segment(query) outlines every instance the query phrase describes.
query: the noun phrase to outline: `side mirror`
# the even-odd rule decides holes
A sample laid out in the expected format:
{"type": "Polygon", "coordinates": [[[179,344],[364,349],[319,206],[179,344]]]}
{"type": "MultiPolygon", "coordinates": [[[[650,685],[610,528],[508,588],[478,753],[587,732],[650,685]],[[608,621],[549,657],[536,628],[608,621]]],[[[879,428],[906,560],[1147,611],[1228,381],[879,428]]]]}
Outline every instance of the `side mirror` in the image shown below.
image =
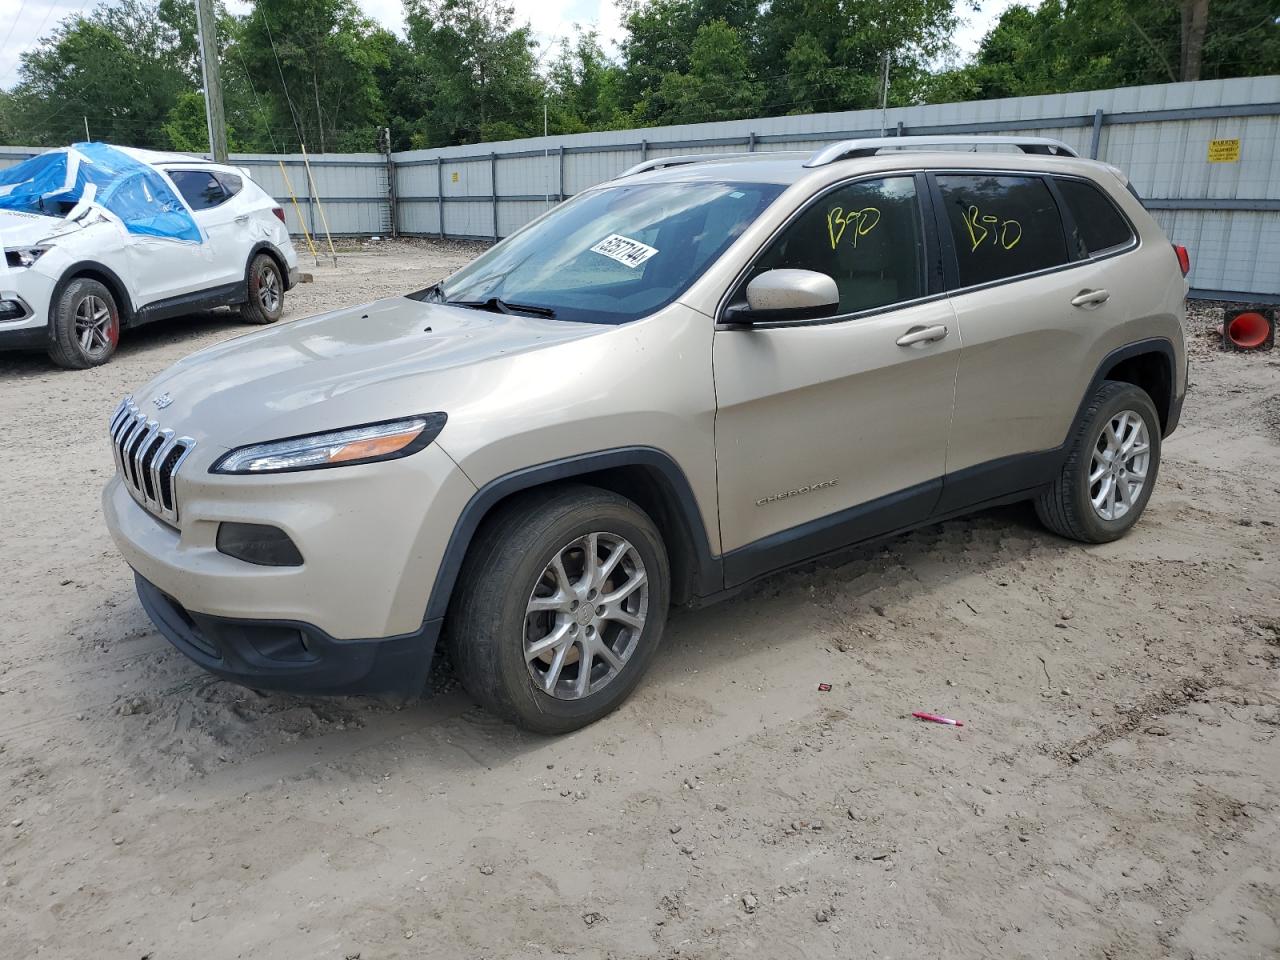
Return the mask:
{"type": "Polygon", "coordinates": [[[823,273],[801,269],[772,269],[759,274],[748,283],[746,290],[746,304],[732,305],[726,313],[726,321],[732,323],[809,320],[830,316],[837,312],[839,303],[839,291],[833,278],[823,273]]]}

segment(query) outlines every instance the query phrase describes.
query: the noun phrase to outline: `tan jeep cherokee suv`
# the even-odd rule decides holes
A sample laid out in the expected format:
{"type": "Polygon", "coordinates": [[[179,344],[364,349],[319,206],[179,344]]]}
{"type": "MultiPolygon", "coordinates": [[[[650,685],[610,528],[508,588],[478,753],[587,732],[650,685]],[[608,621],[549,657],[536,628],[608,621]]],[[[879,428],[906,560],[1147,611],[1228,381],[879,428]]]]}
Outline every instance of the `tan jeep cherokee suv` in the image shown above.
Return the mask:
{"type": "Polygon", "coordinates": [[[255,687],[332,692],[422,691],[438,638],[444,636],[465,687],[485,705],[535,731],[564,732],[598,719],[628,696],[658,652],[669,605],[720,595],[765,574],[866,541],[998,503],[1029,499],[1054,533],[1093,544],[1122,536],[1140,517],[1156,481],[1162,438],[1175,429],[1187,381],[1183,339],[1186,251],[1173,248],[1118,172],[1049,139],[978,137],[846,141],[815,153],[656,159],[572,198],[428,290],[289,323],[188,356],[120,405],[109,425],[119,470],[104,492],[105,516],[151,619],[179,649],[210,671],[255,687]]]}

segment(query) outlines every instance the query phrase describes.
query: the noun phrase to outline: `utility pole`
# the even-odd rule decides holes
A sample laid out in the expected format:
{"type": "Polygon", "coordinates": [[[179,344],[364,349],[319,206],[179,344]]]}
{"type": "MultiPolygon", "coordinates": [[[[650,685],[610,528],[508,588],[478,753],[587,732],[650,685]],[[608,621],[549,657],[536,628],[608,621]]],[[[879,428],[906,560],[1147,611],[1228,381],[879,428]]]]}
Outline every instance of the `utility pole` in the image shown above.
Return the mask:
{"type": "Polygon", "coordinates": [[[228,160],[226,131],[222,91],[220,82],[216,33],[216,15],[213,0],[195,0],[210,149],[213,161],[224,163],[228,160]]]}
{"type": "Polygon", "coordinates": [[[887,101],[889,86],[890,56],[890,52],[886,51],[884,55],[883,64],[882,91],[882,114],[881,137],[887,136],[887,101]]]}

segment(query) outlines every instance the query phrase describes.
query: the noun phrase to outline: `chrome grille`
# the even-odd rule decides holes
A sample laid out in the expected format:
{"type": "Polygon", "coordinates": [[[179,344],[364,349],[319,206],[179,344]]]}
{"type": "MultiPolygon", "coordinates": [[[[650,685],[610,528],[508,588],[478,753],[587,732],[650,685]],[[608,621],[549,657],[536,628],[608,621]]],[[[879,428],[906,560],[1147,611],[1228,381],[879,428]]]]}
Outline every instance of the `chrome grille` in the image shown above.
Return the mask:
{"type": "Polygon", "coordinates": [[[196,444],[191,437],[177,437],[174,430],[161,427],[158,421],[148,419],[138,408],[130,395],[123,400],[111,418],[109,430],[117,468],[134,499],[156,515],[173,522],[178,520],[178,507],[175,487],[177,471],[196,444]]]}

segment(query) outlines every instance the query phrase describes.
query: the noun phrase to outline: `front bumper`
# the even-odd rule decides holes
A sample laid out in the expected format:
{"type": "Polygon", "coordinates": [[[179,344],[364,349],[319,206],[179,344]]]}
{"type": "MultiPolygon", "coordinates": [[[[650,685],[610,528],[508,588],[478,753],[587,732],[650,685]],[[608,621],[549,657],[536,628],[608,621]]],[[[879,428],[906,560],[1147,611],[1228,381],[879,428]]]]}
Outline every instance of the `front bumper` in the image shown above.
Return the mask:
{"type": "MultiPolygon", "coordinates": [[[[0,272],[0,300],[17,302],[23,306],[26,315],[20,318],[0,321],[0,350],[45,350],[49,344],[48,318],[50,302],[55,284],[54,280],[33,269],[11,269],[6,272],[0,272]]],[[[4,266],[0,263],[0,271],[4,271],[4,266]]]]}
{"type": "Polygon", "coordinates": [[[37,326],[8,327],[0,323],[0,351],[15,350],[44,350],[48,348],[50,343],[48,327],[44,324],[37,326]]]}
{"type": "Polygon", "coordinates": [[[211,673],[253,688],[328,694],[395,694],[411,696],[421,693],[426,683],[442,620],[427,621],[415,633],[374,640],[336,640],[314,625],[295,621],[234,619],[191,612],[136,572],[135,581],[141,605],[160,632],[182,653],[211,673]]]}
{"type": "Polygon", "coordinates": [[[176,475],[177,524],[163,521],[137,502],[118,473],[107,483],[103,498],[104,519],[118,549],[131,569],[191,612],[233,620],[305,623],[340,641],[398,637],[416,632],[422,625],[431,588],[453,526],[475,487],[434,443],[410,457],[384,463],[256,477],[213,475],[206,468],[224,451],[200,442],[176,475]],[[223,522],[267,524],[284,531],[300,551],[304,563],[294,566],[262,566],[229,556],[217,549],[217,532],[223,522]]]}

